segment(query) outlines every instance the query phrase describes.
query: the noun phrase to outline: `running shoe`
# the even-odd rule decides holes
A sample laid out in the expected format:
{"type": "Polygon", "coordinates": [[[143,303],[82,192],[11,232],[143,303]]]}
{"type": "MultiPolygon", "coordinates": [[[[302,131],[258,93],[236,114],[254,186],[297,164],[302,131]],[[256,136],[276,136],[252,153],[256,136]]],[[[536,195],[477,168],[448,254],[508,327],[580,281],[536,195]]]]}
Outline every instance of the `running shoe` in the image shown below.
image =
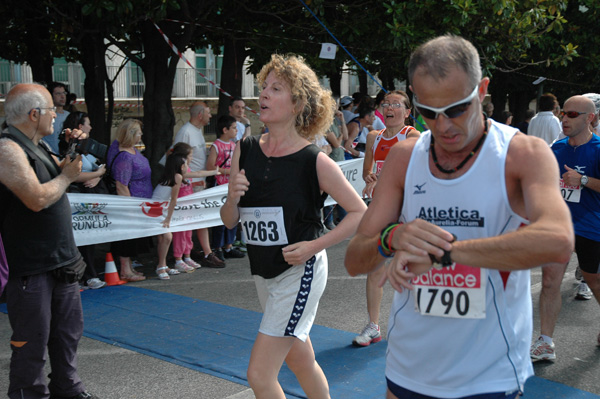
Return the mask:
{"type": "Polygon", "coordinates": [[[575,279],[579,281],[581,281],[583,278],[580,267],[578,266],[577,265],[575,272],[575,279]]]}
{"type": "Polygon", "coordinates": [[[184,263],[185,263],[189,266],[195,269],[201,268],[201,265],[193,260],[194,259],[188,258],[186,259],[184,259],[184,263]]]}
{"type": "Polygon", "coordinates": [[[91,289],[98,289],[102,288],[107,285],[106,284],[103,280],[102,282],[99,278],[91,278],[93,279],[88,279],[86,283],[87,283],[87,287],[91,289]]]}
{"type": "Polygon", "coordinates": [[[368,346],[372,343],[380,342],[382,338],[380,333],[380,329],[378,325],[372,322],[370,322],[363,330],[360,335],[356,336],[353,341],[353,345],[358,346],[368,346]]]}
{"type": "Polygon", "coordinates": [[[243,252],[247,252],[246,244],[242,241],[240,240],[233,242],[233,246],[235,247],[239,250],[243,252]]]}
{"type": "Polygon", "coordinates": [[[556,360],[555,347],[554,343],[550,344],[546,343],[541,337],[531,345],[530,354],[532,361],[547,360],[552,361],[556,360]]]}
{"type": "Polygon", "coordinates": [[[243,258],[246,256],[245,253],[240,250],[236,248],[231,248],[229,251],[225,250],[223,252],[224,258],[243,258]]]}
{"type": "Polygon", "coordinates": [[[173,267],[181,273],[190,273],[196,270],[195,269],[195,268],[191,266],[190,266],[181,260],[178,260],[173,267]]]}
{"type": "Polygon", "coordinates": [[[577,291],[575,298],[575,299],[582,300],[588,300],[592,299],[593,295],[592,291],[591,290],[585,281],[582,281],[579,285],[577,291]]]}

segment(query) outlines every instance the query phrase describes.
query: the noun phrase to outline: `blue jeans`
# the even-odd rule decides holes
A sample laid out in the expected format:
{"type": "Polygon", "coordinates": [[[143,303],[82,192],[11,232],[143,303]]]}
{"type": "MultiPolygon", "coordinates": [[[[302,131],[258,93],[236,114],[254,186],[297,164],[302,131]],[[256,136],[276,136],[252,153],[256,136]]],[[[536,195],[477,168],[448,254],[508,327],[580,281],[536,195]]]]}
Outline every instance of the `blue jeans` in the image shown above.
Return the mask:
{"type": "Polygon", "coordinates": [[[220,226],[216,226],[212,228],[212,234],[211,247],[214,249],[222,248],[233,243],[235,240],[237,228],[237,224],[233,229],[228,229],[222,225],[220,226]]]}

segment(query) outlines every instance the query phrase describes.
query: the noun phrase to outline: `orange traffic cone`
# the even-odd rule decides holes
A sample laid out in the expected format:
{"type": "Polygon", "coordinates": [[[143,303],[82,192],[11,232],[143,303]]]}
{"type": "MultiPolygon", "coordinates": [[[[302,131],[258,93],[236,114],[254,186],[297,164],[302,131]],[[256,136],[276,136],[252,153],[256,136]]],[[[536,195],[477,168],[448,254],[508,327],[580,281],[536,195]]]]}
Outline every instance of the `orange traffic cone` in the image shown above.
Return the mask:
{"type": "Polygon", "coordinates": [[[127,283],[127,281],[121,280],[117,271],[112,255],[109,251],[106,255],[105,270],[105,274],[104,279],[108,287],[109,286],[120,285],[127,283]]]}

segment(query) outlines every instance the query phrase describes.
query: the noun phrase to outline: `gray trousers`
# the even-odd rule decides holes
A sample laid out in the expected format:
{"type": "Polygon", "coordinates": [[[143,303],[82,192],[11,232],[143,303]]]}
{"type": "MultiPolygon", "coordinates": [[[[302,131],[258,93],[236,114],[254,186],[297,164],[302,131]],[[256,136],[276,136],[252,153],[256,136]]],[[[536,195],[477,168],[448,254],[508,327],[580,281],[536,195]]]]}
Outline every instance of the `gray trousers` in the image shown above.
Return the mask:
{"type": "Polygon", "coordinates": [[[8,315],[12,330],[11,343],[12,354],[10,364],[8,397],[12,399],[47,399],[50,394],[63,397],[74,396],[86,390],[77,373],[76,349],[83,332],[83,316],[78,283],[61,283],[49,272],[25,277],[10,278],[6,287],[8,315]],[[51,366],[50,382],[47,386],[44,371],[47,349],[51,366]]]}

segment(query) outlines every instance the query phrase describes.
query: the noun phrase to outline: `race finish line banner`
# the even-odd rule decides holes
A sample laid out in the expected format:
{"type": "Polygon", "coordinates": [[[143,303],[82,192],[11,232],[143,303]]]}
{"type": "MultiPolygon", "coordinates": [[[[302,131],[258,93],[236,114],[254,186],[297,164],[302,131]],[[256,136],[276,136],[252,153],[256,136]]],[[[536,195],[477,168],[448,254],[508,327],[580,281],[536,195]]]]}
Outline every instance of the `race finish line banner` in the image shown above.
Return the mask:
{"type": "MultiPolygon", "coordinates": [[[[225,203],[227,196],[227,185],[222,185],[187,196],[178,199],[173,214],[169,229],[163,228],[162,224],[168,208],[168,201],[159,202],[148,199],[111,195],[87,194],[68,194],[72,215],[72,223],[76,244],[80,246],[158,235],[168,232],[186,231],[222,225],[220,214],[220,207],[225,203]]],[[[346,178],[360,196],[365,185],[362,176],[363,159],[355,159],[338,163],[346,178]]],[[[336,204],[332,198],[328,197],[325,204],[330,205],[336,204]]]]}

